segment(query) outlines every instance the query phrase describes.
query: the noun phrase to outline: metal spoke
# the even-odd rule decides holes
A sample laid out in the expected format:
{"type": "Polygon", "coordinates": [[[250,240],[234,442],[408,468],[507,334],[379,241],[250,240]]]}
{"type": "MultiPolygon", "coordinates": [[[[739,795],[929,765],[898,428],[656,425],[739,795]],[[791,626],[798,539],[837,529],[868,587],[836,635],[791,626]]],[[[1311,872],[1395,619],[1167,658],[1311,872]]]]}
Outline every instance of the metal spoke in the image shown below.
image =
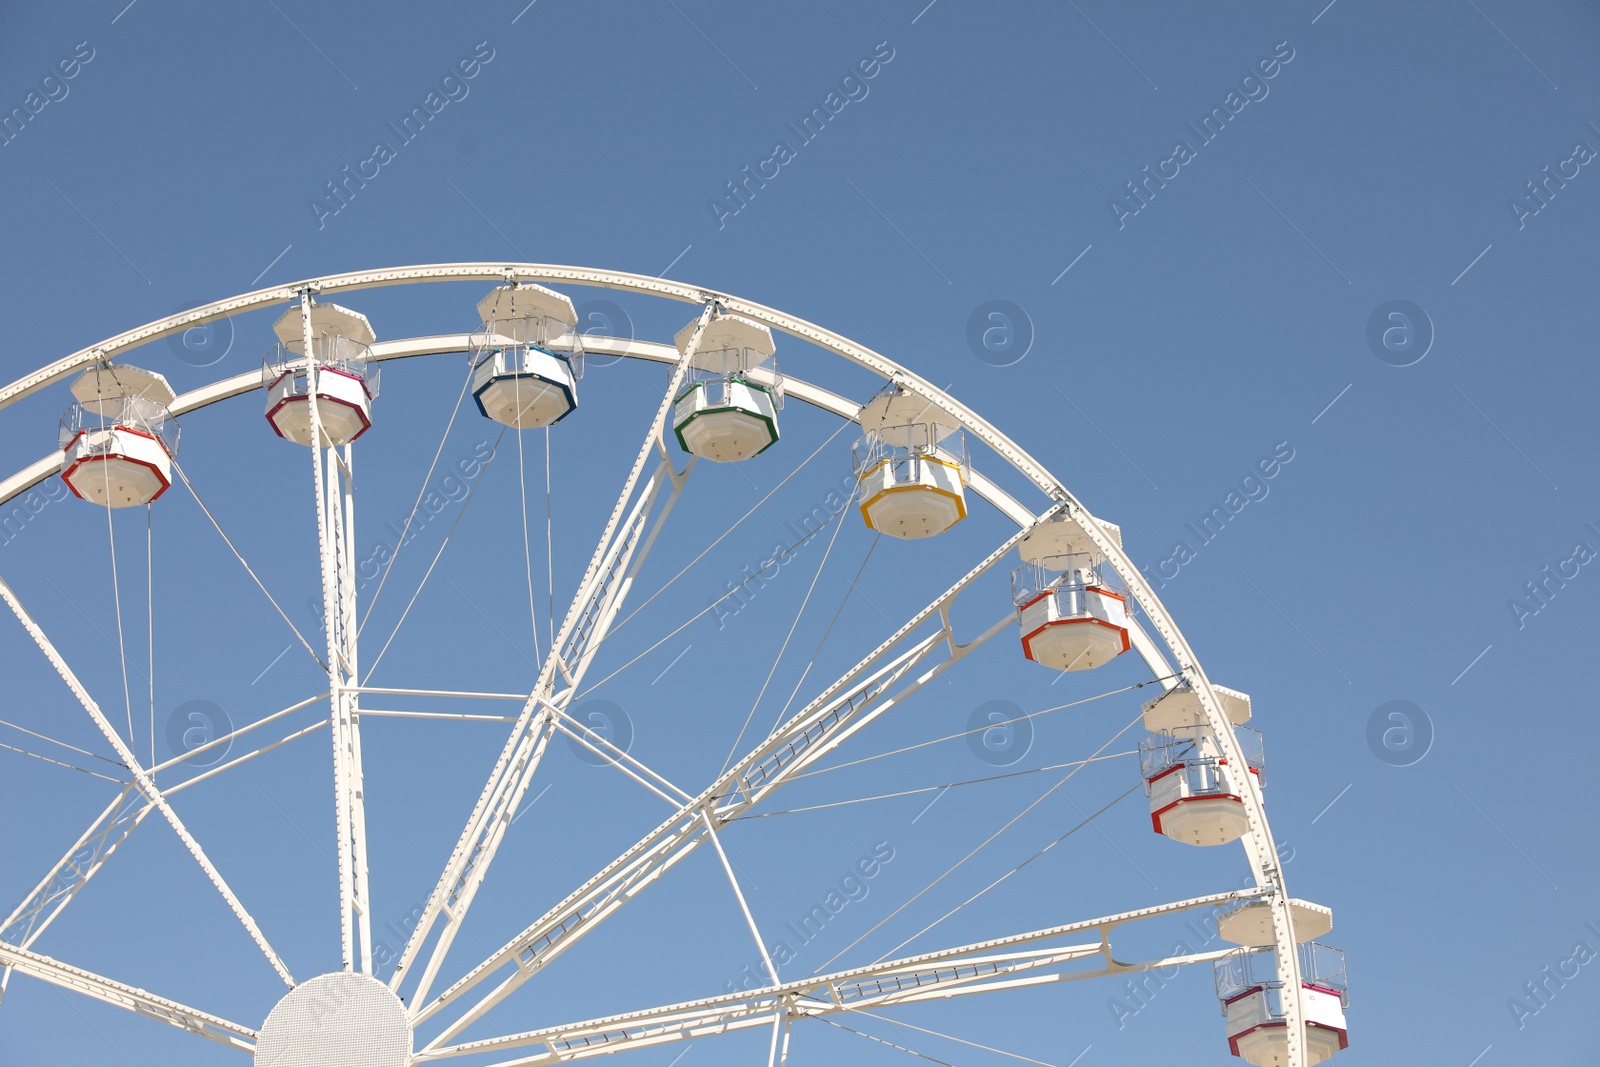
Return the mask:
{"type": "MultiPolygon", "coordinates": [[[[90,365],[111,363],[132,348],[200,324],[320,293],[423,282],[478,280],[500,283],[532,282],[594,286],[702,305],[708,303],[809,343],[880,378],[890,380],[950,418],[1053,503],[1046,515],[1061,514],[1084,530],[1097,551],[1127,584],[1131,603],[1140,609],[1142,625],[1129,625],[1130,645],[1163,685],[1184,684],[1193,690],[1224,758],[1242,764],[1242,753],[1216,694],[1186,640],[1146,580],[1122,550],[1064,484],[979,414],[902,366],[833,332],[767,307],[662,278],[591,269],[540,264],[468,263],[391,268],[353,273],[259,290],[179,313],[97,343],[0,388],[0,408],[90,365]]],[[[815,770],[815,760],[906,697],[954,661],[1004,628],[1006,620],[966,645],[957,646],[946,612],[940,611],[941,630],[922,642],[913,643],[882,667],[841,681],[846,696],[841,703],[828,694],[792,719],[799,732],[780,728],[779,735],[750,755],[748,773],[730,770],[722,793],[713,789],[681,807],[671,820],[543,918],[545,941],[524,944],[516,955],[515,987],[705,839],[704,820],[715,824],[746,811],[804,767],[815,770]],[[934,656],[945,645],[951,657],[937,664],[934,656]],[[673,836],[686,825],[693,828],[689,836],[673,836]]],[[[479,829],[487,828],[505,799],[520,798],[566,706],[581,693],[579,681],[604,636],[578,642],[569,661],[556,664],[565,688],[551,683],[541,703],[536,692],[528,696],[514,733],[533,742],[515,744],[515,768],[496,768],[503,784],[486,786],[485,799],[491,804],[479,829]]],[[[1256,782],[1246,779],[1241,796],[1247,828],[1240,843],[1271,919],[1278,980],[1288,989],[1300,987],[1299,963],[1283,872],[1256,782]]],[[[158,807],[287,982],[288,974],[154,785],[153,774],[128,759],[138,795],[148,807],[158,807]]],[[[249,372],[206,385],[178,398],[170,408],[175,416],[257,388],[260,378],[249,372]]],[[[586,338],[586,346],[595,352],[678,365],[681,375],[683,356],[674,346],[609,338],[586,338]]],[[[105,734],[116,734],[54,649],[5,588],[7,602],[105,734]]],[[[338,767],[339,732],[346,734],[339,792],[347,799],[352,781],[359,783],[359,734],[355,731],[357,708],[352,695],[343,721],[336,710],[332,717],[338,767]]],[[[1035,523],[1034,506],[1025,506],[979,471],[972,471],[968,489],[1022,527],[1035,523]]],[[[376,360],[461,351],[465,334],[387,342],[372,353],[376,360]]],[[[789,396],[848,419],[856,417],[860,405],[823,388],[791,379],[785,383],[789,396]]],[[[61,470],[58,451],[0,481],[0,503],[10,499],[61,470]]],[[[1284,1002],[1288,1067],[1303,1067],[1306,1053],[1302,1008],[1296,996],[1284,1002]]],[[[343,511],[329,536],[349,550],[351,535],[349,499],[340,510],[336,486],[325,495],[318,490],[319,513],[343,511]]],[[[479,855],[487,866],[503,830],[489,830],[475,838],[460,867],[474,878],[479,855]]],[[[749,1025],[774,1025],[775,1033],[788,1024],[794,1002],[770,1004],[749,1025]]],[[[445,893],[430,902],[434,919],[448,915],[448,924],[460,921],[451,911],[461,902],[445,893]]],[[[618,758],[617,765],[670,797],[674,791],[649,773],[618,758]]],[[[457,985],[468,988],[483,978],[473,971],[457,985]]],[[[336,457],[329,452],[330,471],[337,483],[336,457]]],[[[448,930],[433,948],[440,959],[448,930]]],[[[336,657],[329,659],[332,672],[341,669],[336,657]]],[[[421,1005],[425,997],[420,989],[412,1004],[421,1005]]],[[[552,639],[552,655],[564,647],[552,639]]],[[[347,807],[341,799],[341,821],[347,817],[347,807]]],[[[326,609],[330,630],[336,620],[326,609]]],[[[186,781],[190,785],[213,772],[186,781]]],[[[498,958],[496,970],[509,963],[498,958]]]]}
{"type": "Polygon", "coordinates": [[[313,474],[329,692],[342,959],[343,970],[372,973],[367,854],[359,718],[359,683],[354,533],[353,447],[324,447],[318,381],[322,371],[312,329],[313,288],[307,286],[300,291],[301,336],[305,361],[309,440],[313,474]]]}
{"type": "Polygon", "coordinates": [[[752,992],[739,992],[449,1046],[429,1047],[416,1056],[419,1062],[517,1049],[541,1049],[530,1055],[502,1062],[495,1067],[535,1067],[771,1024],[775,1013],[803,1019],[1014,988],[1210,962],[1229,954],[1226,949],[1131,962],[1116,959],[1110,938],[1117,927],[1149,918],[1200,908],[1213,908],[1266,895],[1261,889],[1214,894],[894,960],[782,984],[752,992]],[[1095,939],[1078,943],[1052,944],[1070,936],[1088,934],[1095,939]]]}
{"type": "Polygon", "coordinates": [[[553,713],[552,724],[563,733],[676,808],[692,798],[690,794],[602,736],[564,712],[553,713]]]}
{"type": "Polygon", "coordinates": [[[168,797],[203,781],[232,769],[239,765],[291,742],[328,726],[328,720],[320,720],[295,731],[276,741],[228,761],[173,786],[164,791],[168,797]]]}
{"type": "Polygon", "coordinates": [[[780,984],[778,973],[767,949],[767,943],[761,934],[737,879],[732,865],[721,843],[717,825],[712,821],[709,812],[702,810],[701,815],[711,841],[734,893],[744,918],[761,956],[774,987],[780,984]]]}
{"type": "Polygon", "coordinates": [[[960,645],[948,629],[947,608],[961,592],[1002,560],[1026,531],[1019,531],[922,610],[761,744],[731,767],[701,794],[429,1004],[414,1000],[414,1018],[421,1023],[486,979],[510,968],[503,979],[429,1045],[430,1049],[449,1041],[705,841],[704,815],[725,823],[743,814],[891,708],[899,704],[1012,622],[1010,613],[975,639],[960,645]],[[890,658],[890,653],[932,619],[940,627],[890,658]],[[948,656],[913,678],[913,672],[943,649],[948,656]]]}
{"type": "Polygon", "coordinates": [[[537,681],[465,828],[396,966],[389,986],[398,992],[434,925],[442,918],[444,922],[412,995],[413,1006],[424,1002],[431,985],[509,826],[509,814],[518,808],[548,745],[555,723],[573,697],[678,496],[694,460],[681,475],[674,470],[664,435],[670,409],[715,308],[708,303],[674,372],[560,630],[551,643],[537,681]],[[647,537],[643,529],[660,495],[670,485],[670,493],[647,537]],[[641,490],[638,485],[652,453],[660,453],[660,462],[641,490]]]}
{"type": "Polygon", "coordinates": [[[199,745],[149,769],[152,775],[168,769],[193,758],[218,746],[230,746],[234,740],[261,727],[327,698],[328,694],[324,692],[296,703],[203,744],[199,745]]]}
{"type": "Polygon", "coordinates": [[[23,974],[184,1030],[241,1051],[253,1052],[256,1032],[248,1028],[179,1003],[7,943],[0,942],[0,964],[23,974]]]}
{"type": "MultiPolygon", "coordinates": [[[[155,806],[130,784],[120,793],[97,819],[74,843],[26,899],[0,925],[0,940],[28,949],[115,852],[155,806]]],[[[8,966],[0,974],[0,998],[4,995],[12,970],[8,966]]]]}
{"type": "Polygon", "coordinates": [[[86,690],[39,625],[27,612],[7,582],[0,578],[0,598],[5,601],[132,774],[139,789],[161,812],[284,982],[292,988],[295,982],[286,966],[267,941],[253,918],[241,903],[158,788],[151,774],[142,767],[130,747],[124,743],[99,706],[86,690]]]}

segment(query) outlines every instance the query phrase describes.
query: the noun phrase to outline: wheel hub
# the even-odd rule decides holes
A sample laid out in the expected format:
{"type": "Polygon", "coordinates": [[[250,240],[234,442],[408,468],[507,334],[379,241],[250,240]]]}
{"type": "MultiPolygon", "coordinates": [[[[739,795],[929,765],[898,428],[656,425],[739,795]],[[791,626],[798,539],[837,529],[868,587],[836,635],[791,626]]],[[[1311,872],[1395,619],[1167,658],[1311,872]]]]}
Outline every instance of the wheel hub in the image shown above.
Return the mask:
{"type": "Polygon", "coordinates": [[[407,1067],[412,1051],[412,1032],[403,1002],[383,983],[364,974],[340,972],[318,976],[292,989],[272,1010],[259,1031],[254,1060],[256,1067],[407,1067]]]}

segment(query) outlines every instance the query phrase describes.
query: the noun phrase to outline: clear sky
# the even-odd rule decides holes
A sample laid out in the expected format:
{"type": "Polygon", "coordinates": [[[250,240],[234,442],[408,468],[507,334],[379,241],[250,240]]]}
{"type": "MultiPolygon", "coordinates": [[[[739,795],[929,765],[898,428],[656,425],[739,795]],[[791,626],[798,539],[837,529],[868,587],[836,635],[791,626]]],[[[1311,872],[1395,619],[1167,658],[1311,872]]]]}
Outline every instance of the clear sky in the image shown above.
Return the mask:
{"type": "MultiPolygon", "coordinates": [[[[323,274],[411,263],[494,260],[589,265],[682,279],[784,309],[873,347],[948,390],[1010,434],[1123,534],[1215,681],[1251,693],[1268,758],[1267,805],[1293,894],[1330,906],[1351,980],[1347,1064],[1594,1063],[1600,919],[1593,840],[1595,695],[1576,669],[1592,657],[1600,606],[1593,244],[1600,215],[1600,12],[1577,0],[1183,4],[906,2],[752,5],[703,0],[476,0],[452,4],[94,2],[0,6],[1,311],[10,325],[0,380],[194,303],[323,274]],[[1195,525],[1219,507],[1228,521],[1203,538],[1195,525]]],[[[1245,870],[1238,848],[1194,850],[1153,835],[1139,789],[931,931],[918,932],[1139,783],[1125,754],[1077,774],[942,882],[938,877],[1063,778],[1061,769],[930,792],[750,821],[725,837],[768,941],[875,854],[874,875],[781,970],[788,978],[1234,887],[1245,870]]],[[[103,514],[56,491],[0,542],[0,568],[111,714],[165,760],[197,700],[238,726],[318,693],[316,670],[283,626],[180,485],[152,508],[153,599],[146,600],[145,515],[118,512],[115,586],[103,514]]],[[[969,522],[930,543],[874,542],[853,512],[796,552],[733,619],[706,614],[599,689],[639,758],[694,791],[715,775],[752,705],[755,736],[811,695],[1008,535],[996,512],[976,502],[969,522]]],[[[369,664],[421,585],[373,684],[525,692],[533,675],[526,574],[546,619],[544,434],[499,434],[466,403],[442,444],[441,464],[495,457],[465,511],[455,482],[397,563],[362,646],[369,664]]],[[[284,989],[164,826],[152,816],[38,944],[38,950],[255,1027],[284,989]]],[[[945,1063],[1017,1062],[910,1028],[927,1027],[1050,1064],[1225,1063],[1229,1053],[1208,969],[1196,966],[1139,999],[1109,980],[1067,983],[841,1022],[945,1063]]],[[[338,968],[327,737],[319,732],[181,795],[175,803],[300,978],[338,968]]],[[[491,1016],[482,1035],[713,994],[759,960],[714,855],[700,852],[491,1016]]],[[[640,580],[647,596],[823,445],[744,527],[621,630],[595,668],[607,676],[724,593],[848,473],[849,430],[792,402],[779,447],[735,470],[703,463],[640,580]]],[[[458,975],[658,822],[661,802],[556,742],[446,971],[458,975]]],[[[383,942],[426,895],[504,737],[502,724],[384,721],[366,731],[375,913],[383,942]]],[[[184,419],[184,470],[303,630],[318,591],[306,453],[271,436],[255,392],[184,419]]],[[[659,366],[590,364],[579,411],[551,433],[552,564],[558,621],[665,382],[659,366]]],[[[956,739],[795,784],[773,810],[921,789],[1085,759],[1135,717],[1147,688],[1039,716],[1020,760],[956,739]]],[[[1022,659],[1010,631],[838,753],[836,764],[964,731],[990,700],[1037,712],[1147,680],[1133,657],[1062,680],[1022,659]]],[[[390,363],[358,465],[362,553],[404,524],[461,387],[464,356],[390,363]]],[[[239,1054],[18,977],[0,1008],[0,1063],[237,1064],[239,1054]]],[[[115,795],[111,783],[0,749],[0,910],[9,911],[115,795]]],[[[0,620],[4,720],[94,752],[77,754],[0,725],[0,742],[110,774],[105,744],[12,619],[0,620]]],[[[127,356],[186,389],[254,368],[271,343],[273,311],[127,356]]],[[[483,284],[350,294],[382,338],[469,331],[483,284]]],[[[1,477],[50,452],[67,390],[59,384],[0,413],[1,477]]],[[[818,1021],[795,1030],[791,1063],[901,1063],[912,1055],[818,1021]]],[[[627,1055],[655,1067],[758,1062],[765,1031],[627,1055]]],[[[784,369],[865,401],[878,383],[785,336],[784,369]]],[[[694,308],[609,297],[641,338],[669,341],[694,308]]],[[[956,614],[963,637],[1002,617],[1010,603],[999,571],[956,614]]],[[[1128,958],[1158,955],[1186,936],[1178,926],[1128,944],[1128,958]]]]}

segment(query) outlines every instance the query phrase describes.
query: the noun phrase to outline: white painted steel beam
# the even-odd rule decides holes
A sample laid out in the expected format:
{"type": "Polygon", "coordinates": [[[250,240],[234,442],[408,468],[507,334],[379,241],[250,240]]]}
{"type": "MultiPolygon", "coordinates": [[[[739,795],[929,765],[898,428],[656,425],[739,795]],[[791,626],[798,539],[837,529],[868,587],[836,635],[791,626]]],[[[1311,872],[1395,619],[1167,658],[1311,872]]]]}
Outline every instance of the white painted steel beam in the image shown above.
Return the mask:
{"type": "MultiPolygon", "coordinates": [[[[897,384],[954,418],[956,423],[1025,476],[1049,499],[1064,503],[1126,585],[1153,630],[1153,639],[1134,631],[1135,646],[1159,676],[1179,673],[1193,686],[1226,757],[1242,764],[1242,754],[1210,683],[1180,630],[1137,568],[1060,481],[1003,433],[975,412],[900,365],[833,332],[775,310],[697,286],[637,274],[543,264],[465,263],[414,266],[350,273],[259,290],[170,316],[81,350],[0,389],[0,408],[90,365],[114,359],[134,347],[199,324],[258,308],[289,302],[308,287],[322,293],[431,282],[470,280],[596,286],[692,303],[714,301],[728,311],[810,342],[897,384]],[[1169,663],[1154,638],[1158,638],[1172,659],[1169,663]]],[[[1270,890],[1279,980],[1298,989],[1299,973],[1287,889],[1257,786],[1252,782],[1242,796],[1251,830],[1241,840],[1257,884],[1270,890]]],[[[1289,998],[1287,1067],[1305,1067],[1304,1036],[1296,998],[1289,998]]],[[[0,503],[52,471],[53,456],[0,484],[0,503]]],[[[1029,521],[1001,505],[1019,523],[1029,521]]],[[[988,498],[976,481],[972,488],[988,498]]]]}
{"type": "Polygon", "coordinates": [[[1011,614],[969,642],[957,643],[945,627],[945,612],[958,595],[1005,558],[1026,531],[1019,531],[926,607],[721,776],[712,785],[430,1003],[413,1002],[413,1014],[418,1023],[430,1019],[484,981],[503,972],[501,980],[429,1044],[432,1049],[453,1038],[706,841],[706,818],[725,824],[743,814],[1011,624],[1011,614]],[[891,653],[932,621],[940,626],[891,657],[891,653]],[[912,673],[942,652],[945,658],[917,676],[912,673]]]}
{"type": "Polygon", "coordinates": [[[301,339],[305,356],[307,401],[323,612],[329,692],[342,962],[344,970],[371,974],[370,906],[359,724],[359,676],[354,572],[352,467],[354,451],[346,444],[342,463],[336,447],[324,448],[318,381],[322,372],[312,332],[313,290],[308,286],[300,292],[301,339]]]}
{"type": "Polygon", "coordinates": [[[739,992],[454,1045],[427,1048],[415,1057],[423,1063],[464,1055],[478,1055],[520,1049],[539,1049],[530,1055],[500,1063],[496,1067],[543,1067],[568,1061],[772,1024],[774,1013],[796,1019],[883,1008],[968,994],[1211,962],[1234,950],[1227,949],[1132,962],[1118,961],[1112,952],[1111,935],[1120,926],[1141,920],[1261,896],[1259,889],[1210,895],[869,965],[747,992],[739,992]],[[1087,933],[1096,939],[1075,944],[1044,944],[1087,933]],[[1068,965],[1096,959],[1100,966],[1064,970],[1068,965]]]}
{"type": "MultiPolygon", "coordinates": [[[[154,806],[146,797],[130,783],[111,803],[50,870],[24,902],[17,907],[0,926],[0,940],[25,949],[30,948],[61,912],[105,864],[154,806]]],[[[0,998],[4,995],[12,969],[7,967],[0,971],[0,998]]]]}
{"type": "Polygon", "coordinates": [[[256,1032],[248,1028],[168,999],[157,996],[137,987],[118,982],[13,945],[0,942],[0,964],[19,973],[170,1025],[244,1052],[253,1052],[256,1032]]]}
{"type": "Polygon", "coordinates": [[[242,904],[156,785],[153,777],[141,765],[128,744],[120,736],[41,628],[24,607],[8,583],[0,577],[0,595],[116,752],[118,757],[131,773],[140,792],[158,809],[284,982],[292,988],[295,983],[285,964],[265,938],[254,919],[242,904]]]}
{"type": "Polygon", "coordinates": [[[707,303],[685,352],[676,364],[660,404],[531,693],[456,846],[397,963],[389,986],[399,993],[436,922],[443,922],[411,997],[413,1015],[425,998],[543,756],[558,716],[563,714],[606,636],[656,536],[680,494],[684,478],[675,472],[665,439],[668,415],[715,307],[707,303]],[[645,526],[662,492],[671,489],[648,537],[644,537],[645,526]],[[661,455],[655,470],[641,490],[639,482],[653,453],[661,455]]]}

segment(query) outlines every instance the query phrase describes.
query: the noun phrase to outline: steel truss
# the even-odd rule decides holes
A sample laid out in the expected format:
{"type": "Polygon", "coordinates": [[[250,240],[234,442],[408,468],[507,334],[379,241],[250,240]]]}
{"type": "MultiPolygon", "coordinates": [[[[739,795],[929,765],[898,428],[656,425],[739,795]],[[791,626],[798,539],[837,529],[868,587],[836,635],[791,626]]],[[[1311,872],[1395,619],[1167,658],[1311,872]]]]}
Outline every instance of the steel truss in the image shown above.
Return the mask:
{"type": "Polygon", "coordinates": [[[684,485],[694,460],[680,473],[675,470],[666,443],[667,417],[715,307],[707,302],[688,346],[674,368],[664,395],[545,663],[460,839],[397,964],[389,986],[399,992],[435,923],[443,918],[442,928],[412,994],[412,1003],[423,1002],[534,775],[550,739],[600,647],[637,574],[684,485]],[[652,453],[660,453],[656,470],[640,489],[639,482],[652,453]],[[671,489],[647,537],[646,524],[662,492],[671,489]]]}
{"type": "Polygon", "coordinates": [[[787,1022],[1062,981],[1070,981],[1210,962],[1228,954],[1228,949],[1126,963],[1114,957],[1110,939],[1116,927],[1140,920],[1200,908],[1214,908],[1263,895],[1262,890],[1246,890],[1205,896],[918,955],[804,979],[754,991],[702,999],[461,1044],[429,1048],[418,1055],[418,1062],[541,1046],[542,1052],[499,1063],[495,1067],[535,1067],[772,1024],[775,1017],[787,1022]],[[1050,946],[1040,944],[1083,933],[1097,935],[1094,941],[1050,946]],[[1099,966],[1065,970],[1068,965],[1098,959],[1099,966]]]}
{"type": "MultiPolygon", "coordinates": [[[[156,785],[154,778],[140,763],[128,743],[123,740],[43,631],[21,603],[9,585],[0,578],[0,598],[4,600],[94,722],[133,777],[136,788],[166,819],[187,849],[284,982],[292,988],[294,980],[285,964],[268,942],[257,924],[156,785]]],[[[66,905],[64,899],[55,910],[66,905]]],[[[110,855],[107,851],[100,862],[110,855]]]]}
{"type": "Polygon", "coordinates": [[[313,287],[307,286],[300,293],[303,349],[306,361],[308,410],[323,604],[323,624],[326,640],[334,778],[336,840],[343,970],[372,973],[370,902],[360,735],[359,688],[354,522],[353,446],[324,447],[317,381],[322,371],[314,344],[312,323],[313,287]]]}
{"type": "Polygon", "coordinates": [[[242,1051],[253,1051],[256,1031],[179,1003],[7,943],[0,942],[0,965],[57,986],[165,1023],[242,1051]]]}
{"type": "MultiPolygon", "coordinates": [[[[431,1018],[490,976],[509,973],[424,1051],[431,1059],[465,1047],[443,1044],[705,840],[708,829],[743,812],[1001,629],[1010,616],[962,646],[948,629],[948,592],[699,795],[680,804],[670,819],[426,1006],[423,1000],[504,832],[504,816],[523,794],[553,730],[563,726],[564,712],[683,481],[671,465],[660,431],[671,388],[564,623],[561,635],[444,874],[393,981],[398,987],[436,925],[440,928],[411,1000],[417,1022],[431,1018]],[[630,496],[651,448],[659,447],[664,461],[639,494],[630,496]],[[641,550],[641,527],[669,483],[672,494],[641,550]],[[900,648],[931,611],[939,617],[939,629],[900,648]]],[[[727,295],[659,278],[555,265],[479,263],[432,265],[347,274],[255,291],[168,317],[85,349],[0,388],[0,408],[94,363],[108,362],[135,346],[214,320],[295,299],[369,287],[460,280],[599,286],[723,309],[812,343],[924,398],[1029,480],[1054,504],[1038,516],[977,471],[970,487],[1023,529],[1057,512],[1074,519],[1125,583],[1153,633],[1134,628],[1133,646],[1166,687],[1185,682],[1194,689],[1225,757],[1243,765],[1242,753],[1208,679],[1178,627],[1128,556],[1063,484],[990,423],[925,380],[871,350],[798,318],[727,295]]],[[[353,520],[349,450],[315,459],[329,642],[331,722],[335,739],[341,831],[341,887],[346,967],[356,953],[371,967],[360,926],[365,920],[364,852],[358,814],[360,748],[354,644],[335,646],[335,628],[344,628],[342,604],[328,598],[330,573],[336,593],[353,520]]],[[[1255,781],[1242,795],[1250,831],[1241,840],[1260,897],[1270,904],[1279,981],[1298,989],[1298,961],[1283,875],[1255,781]]],[[[0,592],[130,768],[140,795],[169,820],[286,982],[289,974],[157,790],[12,593],[0,582],[0,592]]],[[[109,813],[90,830],[109,844],[86,869],[62,861],[3,928],[8,934],[22,921],[35,937],[127,835],[109,813]]],[[[774,1053],[787,1042],[787,1021],[818,1001],[806,997],[820,979],[766,994],[789,1002],[739,1017],[774,1023],[774,1053]]],[[[676,364],[673,385],[683,376],[684,360],[672,346],[587,337],[590,351],[676,364]]],[[[467,350],[467,334],[378,343],[373,358],[388,359],[467,350]]],[[[177,415],[256,388],[258,377],[244,373],[183,395],[171,409],[177,415]]],[[[56,473],[60,455],[52,454],[0,482],[0,504],[56,473]]],[[[851,419],[859,404],[789,377],[788,395],[851,419]]],[[[1289,1067],[1305,1064],[1298,999],[1285,997],[1289,1067]]],[[[683,1010],[734,1010],[717,999],[677,1006],[683,1010]]],[[[1015,537],[979,566],[986,570],[1014,543],[1015,537]]],[[[28,950],[7,947],[5,961],[28,958],[28,950]]],[[[1199,961],[1196,957],[1119,969],[1199,961]]]]}
{"type": "Polygon", "coordinates": [[[948,608],[959,594],[1003,559],[1026,531],[1019,531],[922,610],[690,802],[429,1004],[412,1007],[418,1023],[430,1019],[486,979],[505,971],[499,983],[427,1045],[429,1050],[439,1047],[470,1025],[707,840],[718,826],[741,816],[856,733],[900,703],[1011,623],[1010,614],[965,644],[958,642],[949,628],[948,608]],[[932,619],[938,626],[893,656],[889,655],[932,619]]]}

